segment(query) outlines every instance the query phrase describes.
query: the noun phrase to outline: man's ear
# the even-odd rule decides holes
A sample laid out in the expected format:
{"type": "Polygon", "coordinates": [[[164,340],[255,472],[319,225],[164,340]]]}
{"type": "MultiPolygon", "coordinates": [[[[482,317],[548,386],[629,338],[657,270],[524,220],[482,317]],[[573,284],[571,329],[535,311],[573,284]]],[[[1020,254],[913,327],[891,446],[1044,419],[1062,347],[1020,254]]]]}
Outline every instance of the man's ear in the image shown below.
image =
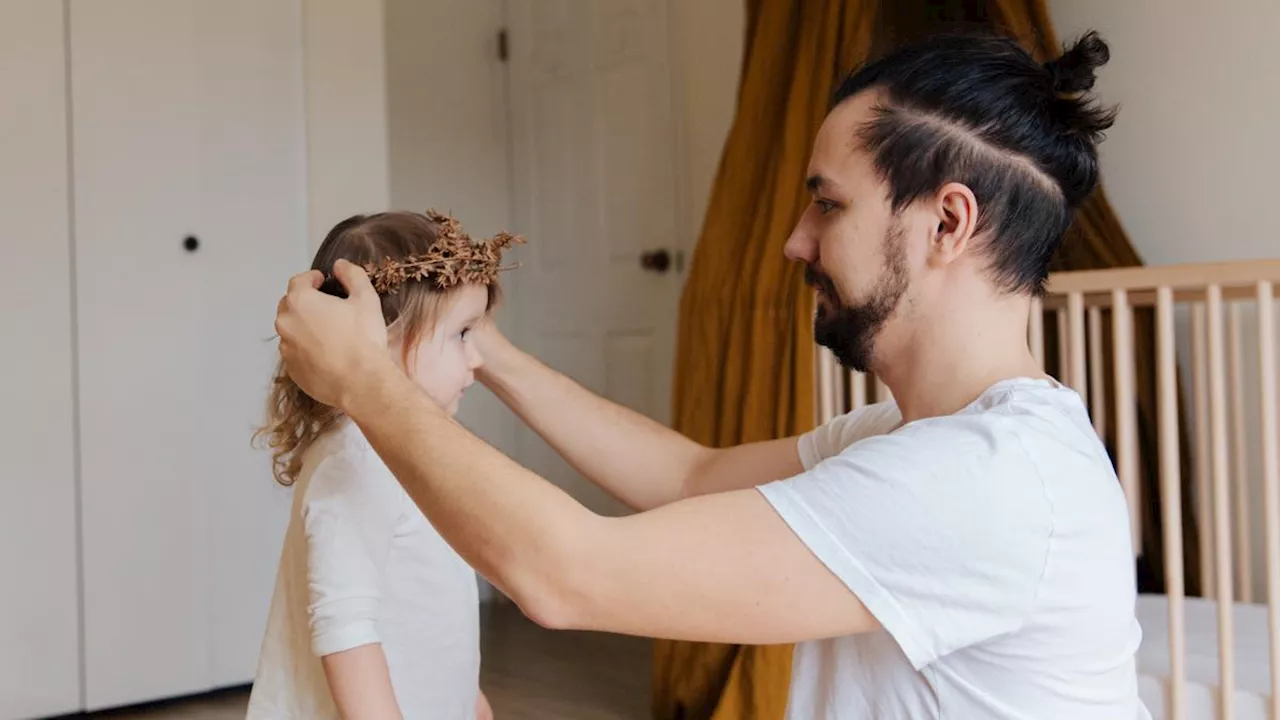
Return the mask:
{"type": "Polygon", "coordinates": [[[948,264],[962,256],[968,248],[976,231],[978,216],[978,206],[976,198],[969,187],[961,183],[951,182],[941,187],[936,195],[932,210],[936,218],[935,232],[930,242],[929,257],[931,263],[948,264]]]}

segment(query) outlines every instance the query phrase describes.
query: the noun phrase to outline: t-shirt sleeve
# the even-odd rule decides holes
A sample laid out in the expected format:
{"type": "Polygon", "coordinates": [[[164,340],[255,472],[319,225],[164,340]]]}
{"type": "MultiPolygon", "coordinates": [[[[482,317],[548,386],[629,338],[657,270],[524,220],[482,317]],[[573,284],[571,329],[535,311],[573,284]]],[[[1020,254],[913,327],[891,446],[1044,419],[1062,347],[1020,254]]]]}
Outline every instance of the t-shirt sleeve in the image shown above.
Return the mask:
{"type": "Polygon", "coordinates": [[[1051,510],[1041,477],[1006,418],[950,416],[915,423],[891,434],[866,438],[793,478],[761,486],[759,490],[804,543],[852,591],[897,642],[916,670],[950,653],[1018,629],[1031,610],[1046,566],[1052,526],[1051,510]]]}
{"type": "Polygon", "coordinates": [[[349,449],[322,460],[310,478],[301,510],[306,541],[307,570],[312,650],[318,657],[381,641],[377,632],[378,609],[384,586],[384,574],[401,507],[398,483],[371,449],[349,449]]]}
{"type": "Polygon", "coordinates": [[[804,469],[810,469],[826,459],[837,455],[859,440],[889,432],[901,421],[901,414],[893,403],[885,402],[865,406],[836,417],[799,438],[799,452],[804,469]]]}

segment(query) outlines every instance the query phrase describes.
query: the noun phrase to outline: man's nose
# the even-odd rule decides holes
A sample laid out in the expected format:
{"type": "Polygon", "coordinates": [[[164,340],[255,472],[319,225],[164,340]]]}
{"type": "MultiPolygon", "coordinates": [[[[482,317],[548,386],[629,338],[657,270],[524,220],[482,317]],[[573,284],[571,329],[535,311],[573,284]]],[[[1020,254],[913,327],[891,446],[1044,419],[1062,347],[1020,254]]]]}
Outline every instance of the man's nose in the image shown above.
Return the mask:
{"type": "Polygon", "coordinates": [[[807,264],[813,264],[816,260],[816,252],[817,244],[809,230],[803,217],[793,230],[784,246],[784,254],[790,260],[803,262],[807,264]]]}

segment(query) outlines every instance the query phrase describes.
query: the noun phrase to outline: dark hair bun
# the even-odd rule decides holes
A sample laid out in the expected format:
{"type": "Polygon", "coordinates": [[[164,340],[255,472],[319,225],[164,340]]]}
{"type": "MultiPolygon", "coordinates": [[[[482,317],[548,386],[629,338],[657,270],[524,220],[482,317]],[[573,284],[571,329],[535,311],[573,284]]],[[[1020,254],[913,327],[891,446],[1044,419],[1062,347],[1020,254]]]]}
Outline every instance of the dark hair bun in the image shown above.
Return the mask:
{"type": "Polygon", "coordinates": [[[1095,84],[1097,70],[1109,60],[1109,48],[1097,32],[1090,31],[1065,50],[1062,56],[1043,65],[1048,74],[1049,89],[1052,95],[1047,104],[1054,122],[1068,134],[1095,144],[1100,141],[1104,132],[1114,124],[1117,109],[1100,107],[1089,92],[1095,84]]]}
{"type": "Polygon", "coordinates": [[[1061,94],[1072,94],[1090,90],[1096,81],[1096,70],[1106,64],[1110,57],[1109,47],[1096,31],[1090,31],[1065,50],[1062,56],[1044,64],[1045,69],[1051,74],[1054,91],[1061,94]]]}

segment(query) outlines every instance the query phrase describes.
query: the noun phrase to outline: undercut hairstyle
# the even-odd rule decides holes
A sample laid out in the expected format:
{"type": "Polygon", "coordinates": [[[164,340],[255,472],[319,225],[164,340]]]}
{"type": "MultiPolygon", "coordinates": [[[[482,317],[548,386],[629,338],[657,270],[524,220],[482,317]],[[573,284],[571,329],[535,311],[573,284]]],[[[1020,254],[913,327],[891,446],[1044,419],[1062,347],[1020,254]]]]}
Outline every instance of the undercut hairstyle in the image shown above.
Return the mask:
{"type": "Polygon", "coordinates": [[[1097,69],[1109,61],[1109,48],[1095,31],[1083,35],[1057,59],[1041,64],[1011,38],[967,31],[938,36],[901,48],[855,71],[843,81],[833,97],[833,107],[868,89],[880,93],[873,119],[858,130],[858,141],[872,155],[877,172],[889,187],[891,207],[896,214],[914,201],[930,196],[950,181],[964,184],[974,193],[979,209],[976,231],[986,242],[983,246],[995,284],[1005,292],[1042,296],[1051,263],[1078,206],[1091,194],[1099,179],[1097,145],[1114,122],[1117,109],[1100,107],[1091,95],[1097,69]]]}

